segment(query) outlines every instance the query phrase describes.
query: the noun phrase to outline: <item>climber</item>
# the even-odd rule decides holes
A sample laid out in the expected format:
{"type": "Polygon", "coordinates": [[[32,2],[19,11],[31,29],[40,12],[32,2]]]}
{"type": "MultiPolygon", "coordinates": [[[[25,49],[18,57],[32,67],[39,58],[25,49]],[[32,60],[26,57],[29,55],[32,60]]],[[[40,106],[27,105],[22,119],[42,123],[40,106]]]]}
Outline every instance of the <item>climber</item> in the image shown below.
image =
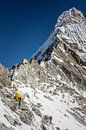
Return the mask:
{"type": "Polygon", "coordinates": [[[52,116],[49,116],[49,123],[52,124],[52,116]]]}
{"type": "Polygon", "coordinates": [[[24,98],[24,95],[21,93],[17,92],[14,97],[14,99],[18,102],[19,108],[20,110],[21,103],[24,98]]]}

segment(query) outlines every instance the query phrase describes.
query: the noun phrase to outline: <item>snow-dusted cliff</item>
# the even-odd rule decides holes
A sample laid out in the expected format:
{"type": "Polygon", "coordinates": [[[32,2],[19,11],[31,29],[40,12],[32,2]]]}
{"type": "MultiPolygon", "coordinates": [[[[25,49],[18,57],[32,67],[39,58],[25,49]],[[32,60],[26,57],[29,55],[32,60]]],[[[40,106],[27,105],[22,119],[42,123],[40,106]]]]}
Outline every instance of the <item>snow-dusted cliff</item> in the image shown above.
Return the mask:
{"type": "Polygon", "coordinates": [[[65,11],[61,14],[57,20],[57,23],[56,23],[54,32],[52,33],[48,39],[44,44],[33,56],[33,58],[38,59],[36,60],[41,60],[45,59],[45,55],[48,48],[53,44],[54,44],[53,47],[54,49],[54,46],[58,46],[59,41],[66,45],[67,46],[71,48],[84,60],[86,59],[86,34],[85,36],[86,32],[86,20],[82,13],[73,7],[73,8],[67,11],[65,11]],[[56,45],[55,43],[56,41],[56,45]]]}

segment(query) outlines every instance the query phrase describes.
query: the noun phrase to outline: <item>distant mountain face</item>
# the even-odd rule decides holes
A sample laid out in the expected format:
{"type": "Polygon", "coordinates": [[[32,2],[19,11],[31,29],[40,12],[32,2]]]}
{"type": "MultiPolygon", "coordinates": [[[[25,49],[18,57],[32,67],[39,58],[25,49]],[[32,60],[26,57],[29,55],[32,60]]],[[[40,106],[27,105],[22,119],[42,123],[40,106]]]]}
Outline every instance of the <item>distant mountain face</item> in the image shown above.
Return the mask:
{"type": "Polygon", "coordinates": [[[37,52],[32,56],[31,63],[29,61],[25,60],[23,60],[20,64],[16,65],[12,70],[11,68],[12,79],[16,79],[25,80],[25,82],[30,82],[32,85],[34,81],[36,86],[37,84],[37,86],[42,82],[48,82],[50,83],[48,75],[49,75],[49,73],[56,78],[57,78],[59,74],[63,80],[69,80],[72,82],[80,82],[79,85],[83,83],[83,87],[81,88],[85,88],[86,78],[86,35],[86,20],[82,13],[78,10],[74,8],[71,9],[62,13],[57,20],[54,31],[50,36],[47,41],[43,44],[43,46],[39,48],[37,52]]]}
{"type": "MultiPolygon", "coordinates": [[[[16,86],[18,87],[17,89],[25,94],[26,99],[23,107],[30,110],[22,112],[24,110],[18,111],[17,119],[19,114],[19,117],[21,124],[25,123],[30,125],[26,128],[32,130],[39,130],[37,129],[44,130],[85,130],[86,128],[86,20],[82,13],[78,10],[74,8],[71,9],[62,13],[57,20],[54,31],[43,45],[43,46],[39,48],[37,52],[32,56],[31,61],[24,59],[17,65],[13,65],[13,66],[9,71],[9,77],[11,80],[11,86],[9,89],[10,95],[14,94],[16,92],[12,89],[16,86]],[[53,116],[53,124],[49,126],[49,116],[53,116]],[[29,115],[30,113],[29,121],[27,121],[27,119],[26,115],[29,115]]],[[[15,105],[5,97],[7,102],[7,104],[4,99],[2,102],[3,102],[9,106],[10,104],[15,105]]],[[[20,129],[19,125],[18,127],[14,127],[14,130],[20,130],[20,129]]],[[[22,125],[21,130],[25,130],[25,126],[22,125]]],[[[9,96],[8,90],[4,90],[9,96]]],[[[13,111],[12,107],[10,106],[11,111],[13,111]]],[[[1,91],[2,95],[4,94],[1,91]]],[[[15,117],[15,111],[13,114],[14,114],[15,117]]],[[[2,98],[3,99],[3,95],[2,98]]]]}
{"type": "Polygon", "coordinates": [[[68,11],[63,12],[59,17],[57,20],[57,23],[56,23],[54,31],[42,47],[38,50],[36,54],[33,55],[33,58],[39,60],[46,60],[46,59],[51,57],[51,54],[53,50],[53,48],[55,48],[59,46],[61,45],[59,44],[62,44],[68,47],[69,48],[73,49],[80,57],[81,59],[86,60],[86,34],[85,36],[86,32],[86,20],[82,13],[76,9],[74,8],[73,8],[68,11]],[[51,53],[48,52],[52,51],[51,52],[51,53]]]}

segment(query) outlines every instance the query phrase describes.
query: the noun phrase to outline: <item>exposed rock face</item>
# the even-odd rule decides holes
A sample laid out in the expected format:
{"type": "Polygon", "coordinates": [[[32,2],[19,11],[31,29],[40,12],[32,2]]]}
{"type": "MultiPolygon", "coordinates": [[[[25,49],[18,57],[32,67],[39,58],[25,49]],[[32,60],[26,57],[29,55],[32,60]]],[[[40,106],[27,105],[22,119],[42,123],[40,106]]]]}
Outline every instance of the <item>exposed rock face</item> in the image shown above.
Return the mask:
{"type": "Polygon", "coordinates": [[[45,124],[48,124],[49,122],[49,116],[48,115],[44,115],[43,120],[42,118],[42,122],[45,124]]]}
{"type": "Polygon", "coordinates": [[[39,109],[37,108],[36,107],[36,106],[32,108],[32,111],[34,111],[36,115],[40,116],[41,118],[42,116],[42,115],[39,109]]]}
{"type": "Polygon", "coordinates": [[[8,71],[5,67],[4,65],[0,64],[0,88],[3,88],[5,85],[5,87],[10,85],[10,81],[8,77],[8,71]]]}
{"type": "Polygon", "coordinates": [[[56,130],[60,130],[60,128],[58,127],[56,127],[56,130]]]}
{"type": "Polygon", "coordinates": [[[9,124],[14,125],[14,119],[9,115],[5,114],[4,117],[6,117],[6,119],[11,123],[9,124]]]}
{"type": "Polygon", "coordinates": [[[41,126],[42,130],[47,130],[46,126],[43,124],[41,126]]]}
{"type": "Polygon", "coordinates": [[[0,130],[13,130],[15,129],[11,127],[9,128],[5,126],[5,125],[0,123],[0,130]]]}
{"type": "Polygon", "coordinates": [[[86,24],[86,20],[82,13],[74,7],[73,8],[69,9],[71,10],[65,11],[61,14],[57,20],[57,26],[63,26],[67,24],[74,24],[80,22],[84,24],[86,24]]]}
{"type": "Polygon", "coordinates": [[[31,111],[28,110],[30,109],[22,111],[20,113],[20,119],[25,123],[29,125],[31,125],[33,117],[33,115],[31,111]]]}
{"type": "Polygon", "coordinates": [[[81,12],[74,8],[73,8],[68,11],[63,12],[63,14],[58,18],[57,23],[55,26],[55,29],[53,33],[45,43],[36,54],[35,53],[31,61],[31,62],[23,60],[21,63],[11,70],[12,74],[12,79],[18,81],[24,82],[25,83],[29,83],[33,86],[40,86],[40,84],[45,83],[53,84],[54,82],[57,83],[58,77],[59,76],[61,76],[61,80],[64,80],[69,83],[70,81],[73,83],[79,83],[77,86],[80,88],[85,89],[86,84],[86,71],[85,67],[86,63],[85,57],[86,53],[86,45],[85,47],[86,41],[86,27],[85,22],[86,24],[86,20],[85,18],[81,12]],[[51,78],[54,77],[54,81],[53,83],[53,78],[51,78]],[[52,77],[51,76],[49,75],[52,75],[52,77]],[[39,63],[40,61],[40,65],[39,63]]]}
{"type": "Polygon", "coordinates": [[[16,125],[21,125],[20,121],[16,118],[15,119],[11,116],[6,114],[3,116],[6,117],[6,118],[9,122],[10,124],[15,126],[16,125]]]}

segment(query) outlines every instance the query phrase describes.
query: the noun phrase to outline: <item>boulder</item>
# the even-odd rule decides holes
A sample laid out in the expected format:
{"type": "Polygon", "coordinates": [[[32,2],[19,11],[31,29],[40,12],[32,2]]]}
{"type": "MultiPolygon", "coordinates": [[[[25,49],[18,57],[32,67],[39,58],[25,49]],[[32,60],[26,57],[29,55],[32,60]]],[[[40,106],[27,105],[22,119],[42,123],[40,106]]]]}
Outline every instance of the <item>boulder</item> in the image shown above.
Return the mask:
{"type": "Polygon", "coordinates": [[[48,115],[44,115],[43,119],[42,117],[42,121],[44,124],[48,124],[49,122],[49,116],[48,115]]]}
{"type": "Polygon", "coordinates": [[[9,128],[4,125],[3,123],[0,123],[0,130],[14,130],[14,128],[13,127],[9,127],[9,128]]]}
{"type": "Polygon", "coordinates": [[[32,123],[33,116],[32,112],[28,109],[29,110],[22,110],[20,113],[20,117],[21,121],[29,125],[32,123]]]}
{"type": "Polygon", "coordinates": [[[15,118],[14,121],[14,125],[19,125],[20,127],[21,124],[18,118],[15,118]]]}
{"type": "Polygon", "coordinates": [[[8,120],[11,125],[14,125],[14,118],[11,116],[7,114],[4,114],[4,117],[8,120]]]}
{"type": "Polygon", "coordinates": [[[47,130],[46,126],[43,124],[41,124],[41,129],[43,130],[47,130]]]}
{"type": "Polygon", "coordinates": [[[32,110],[33,112],[34,110],[35,114],[41,117],[42,117],[42,115],[39,109],[35,107],[33,107],[32,110]]]}
{"type": "Polygon", "coordinates": [[[58,127],[56,127],[56,130],[62,130],[58,127]]]}
{"type": "Polygon", "coordinates": [[[20,120],[19,122],[18,118],[13,118],[12,116],[5,114],[4,113],[4,118],[5,116],[7,120],[8,120],[11,125],[21,125],[20,120]]]}

